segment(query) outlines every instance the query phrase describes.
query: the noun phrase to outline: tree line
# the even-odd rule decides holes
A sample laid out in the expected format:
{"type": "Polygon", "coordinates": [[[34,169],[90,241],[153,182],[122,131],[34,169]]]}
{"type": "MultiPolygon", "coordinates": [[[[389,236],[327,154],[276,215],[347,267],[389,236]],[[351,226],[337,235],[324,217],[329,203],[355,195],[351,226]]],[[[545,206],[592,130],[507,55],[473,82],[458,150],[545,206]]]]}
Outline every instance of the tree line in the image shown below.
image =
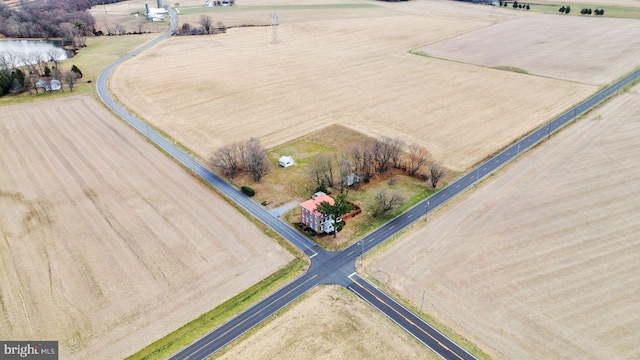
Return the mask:
{"type": "Polygon", "coordinates": [[[254,182],[259,182],[270,169],[270,165],[267,156],[267,151],[255,137],[250,139],[224,146],[216,151],[210,159],[211,166],[220,170],[227,176],[232,178],[242,173],[249,174],[254,182]]]}
{"type": "Polygon", "coordinates": [[[320,155],[311,160],[309,167],[309,175],[318,187],[332,187],[343,193],[351,186],[357,187],[370,182],[375,176],[384,174],[393,169],[400,169],[410,176],[418,177],[429,182],[434,189],[446,173],[440,163],[433,160],[430,153],[427,149],[413,144],[408,146],[399,138],[383,137],[376,139],[367,139],[353,145],[337,154],[328,154],[320,155]]]}
{"type": "Polygon", "coordinates": [[[76,46],[83,46],[87,36],[91,36],[96,20],[87,11],[91,6],[90,0],[45,0],[43,1],[21,1],[19,9],[13,9],[0,2],[0,34],[6,37],[17,38],[68,38],[73,39],[77,42],[76,46]]]}
{"type": "Polygon", "coordinates": [[[38,52],[22,53],[7,51],[0,52],[0,96],[11,94],[16,95],[27,91],[31,94],[33,89],[38,94],[40,88],[51,93],[55,89],[58,82],[61,86],[60,90],[65,91],[61,84],[66,84],[71,92],[79,79],[82,78],[82,72],[74,64],[69,71],[62,70],[59,66],[60,53],[52,49],[46,52],[38,52]]]}
{"type": "MultiPolygon", "coordinates": [[[[519,3],[516,1],[515,1],[512,3],[512,7],[515,9],[521,9],[530,10],[530,6],[529,4],[525,4],[519,3]]],[[[508,2],[504,1],[499,1],[499,6],[502,7],[506,7],[508,6],[508,2]]]]}
{"type": "Polygon", "coordinates": [[[189,23],[183,23],[179,30],[175,31],[177,35],[202,35],[220,33],[225,33],[227,28],[222,22],[218,22],[214,26],[214,20],[210,16],[206,15],[202,15],[199,20],[198,24],[193,26],[189,23]]]}

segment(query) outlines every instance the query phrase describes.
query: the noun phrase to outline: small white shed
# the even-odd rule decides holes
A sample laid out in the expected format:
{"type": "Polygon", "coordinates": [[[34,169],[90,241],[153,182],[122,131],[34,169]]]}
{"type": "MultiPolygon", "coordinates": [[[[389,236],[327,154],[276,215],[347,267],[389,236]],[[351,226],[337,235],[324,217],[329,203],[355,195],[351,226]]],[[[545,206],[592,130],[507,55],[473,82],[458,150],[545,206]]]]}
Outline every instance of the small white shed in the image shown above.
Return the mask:
{"type": "Polygon", "coordinates": [[[283,156],[279,158],[279,165],[282,167],[289,167],[293,165],[294,165],[294,161],[292,157],[288,156],[283,156]]]}

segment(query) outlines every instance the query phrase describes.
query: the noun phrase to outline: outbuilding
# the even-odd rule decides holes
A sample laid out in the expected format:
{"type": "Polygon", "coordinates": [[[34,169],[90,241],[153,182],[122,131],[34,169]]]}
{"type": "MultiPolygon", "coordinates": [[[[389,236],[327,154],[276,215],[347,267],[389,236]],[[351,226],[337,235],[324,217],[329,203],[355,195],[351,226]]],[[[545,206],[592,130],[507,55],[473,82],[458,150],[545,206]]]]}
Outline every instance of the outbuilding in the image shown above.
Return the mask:
{"type": "Polygon", "coordinates": [[[289,167],[293,165],[294,165],[294,161],[292,157],[288,156],[283,156],[279,158],[279,165],[282,167],[289,167]]]}

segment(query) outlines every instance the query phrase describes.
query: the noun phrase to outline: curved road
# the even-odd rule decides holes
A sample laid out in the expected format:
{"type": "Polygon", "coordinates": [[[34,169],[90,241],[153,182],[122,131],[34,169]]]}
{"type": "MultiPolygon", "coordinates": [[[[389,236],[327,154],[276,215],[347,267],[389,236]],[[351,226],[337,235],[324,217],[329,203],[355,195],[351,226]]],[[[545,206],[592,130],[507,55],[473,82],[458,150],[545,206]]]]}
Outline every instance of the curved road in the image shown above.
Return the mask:
{"type": "Polygon", "coordinates": [[[476,359],[473,356],[376,287],[355,273],[355,264],[359,257],[454,197],[464,190],[476,185],[478,181],[546,138],[575,118],[616,93],[621,88],[636,81],[640,74],[639,68],[521,139],[506,149],[467,173],[440,191],[364,237],[358,242],[339,252],[327,252],[257,204],[125,110],[107,92],[107,82],[109,74],[118,65],[170,36],[176,28],[176,12],[170,8],[171,24],[169,31],[153,41],[129,53],[108,66],[97,78],[97,92],[104,103],[137,130],[182,164],[293,244],[311,258],[311,265],[306,273],[176,354],[172,359],[204,359],[223,347],[319,284],[337,284],[348,288],[445,359],[476,359]]]}

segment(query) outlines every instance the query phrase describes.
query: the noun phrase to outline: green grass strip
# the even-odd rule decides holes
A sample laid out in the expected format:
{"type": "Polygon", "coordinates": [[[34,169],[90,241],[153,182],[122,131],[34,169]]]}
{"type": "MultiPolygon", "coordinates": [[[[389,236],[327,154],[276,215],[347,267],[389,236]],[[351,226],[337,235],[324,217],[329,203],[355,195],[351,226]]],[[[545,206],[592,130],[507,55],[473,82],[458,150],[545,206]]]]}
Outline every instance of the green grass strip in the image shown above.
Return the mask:
{"type": "Polygon", "coordinates": [[[371,276],[367,274],[367,279],[369,280],[404,306],[423,319],[435,328],[453,341],[461,346],[470,353],[480,360],[490,360],[492,359],[488,354],[483,351],[476,345],[467,339],[453,331],[452,329],[439,322],[433,317],[430,315],[420,311],[420,309],[410,301],[398,294],[395,290],[371,276]]]}
{"type": "Polygon", "coordinates": [[[526,70],[515,67],[507,66],[495,66],[497,67],[492,67],[495,69],[507,71],[524,74],[528,74],[528,72],[526,70]]]}

